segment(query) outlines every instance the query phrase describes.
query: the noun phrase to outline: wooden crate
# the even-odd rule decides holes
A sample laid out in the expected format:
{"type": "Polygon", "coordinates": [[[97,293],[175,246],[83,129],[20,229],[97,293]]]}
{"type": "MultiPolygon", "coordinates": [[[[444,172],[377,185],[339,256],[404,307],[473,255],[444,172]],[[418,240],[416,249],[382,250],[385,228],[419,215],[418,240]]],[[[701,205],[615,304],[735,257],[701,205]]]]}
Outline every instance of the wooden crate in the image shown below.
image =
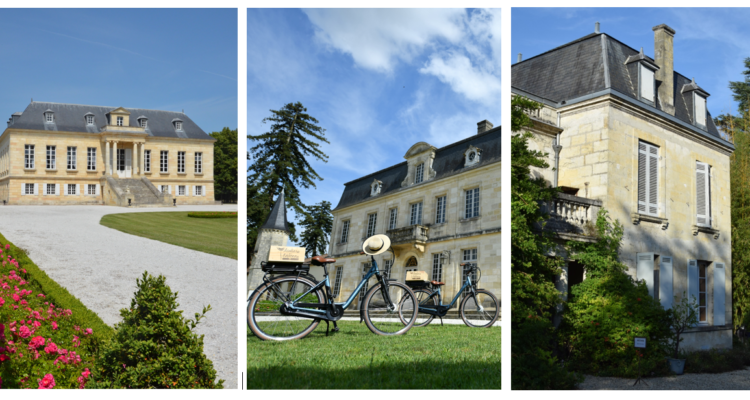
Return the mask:
{"type": "Polygon", "coordinates": [[[406,275],[406,281],[428,281],[428,277],[427,272],[423,271],[408,271],[406,275]]]}
{"type": "Polygon", "coordinates": [[[280,262],[299,263],[303,263],[305,258],[305,248],[301,247],[272,246],[269,252],[268,262],[280,262]]]}

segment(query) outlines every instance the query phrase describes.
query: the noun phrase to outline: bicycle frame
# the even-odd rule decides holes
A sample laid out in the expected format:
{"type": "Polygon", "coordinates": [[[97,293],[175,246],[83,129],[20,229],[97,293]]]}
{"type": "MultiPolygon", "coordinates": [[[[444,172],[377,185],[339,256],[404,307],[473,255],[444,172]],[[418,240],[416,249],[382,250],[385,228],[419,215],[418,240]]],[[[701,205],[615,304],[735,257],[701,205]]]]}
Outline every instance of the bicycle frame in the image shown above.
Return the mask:
{"type": "Polygon", "coordinates": [[[439,286],[421,303],[419,305],[419,311],[424,313],[441,317],[446,315],[449,309],[455,304],[466,289],[469,288],[475,295],[470,273],[466,275],[466,280],[449,305],[442,305],[441,290],[439,286]],[[438,297],[438,305],[435,306],[422,304],[436,296],[438,297]]]}

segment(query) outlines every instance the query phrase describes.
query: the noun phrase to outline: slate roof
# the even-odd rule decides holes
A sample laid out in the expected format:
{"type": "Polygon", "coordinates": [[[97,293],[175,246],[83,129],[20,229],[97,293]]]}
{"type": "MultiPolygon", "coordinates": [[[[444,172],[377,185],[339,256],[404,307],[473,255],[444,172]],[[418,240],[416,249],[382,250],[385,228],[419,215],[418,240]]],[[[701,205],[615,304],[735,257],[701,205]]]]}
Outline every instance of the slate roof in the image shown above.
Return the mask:
{"type": "MultiPolygon", "coordinates": [[[[101,128],[109,123],[106,114],[118,108],[114,107],[42,102],[36,102],[32,101],[20,115],[14,114],[10,119],[14,121],[10,127],[20,129],[56,131],[77,132],[97,134],[101,132],[101,128]],[[54,111],[54,124],[45,123],[44,114],[47,110],[54,111]],[[92,113],[95,118],[95,125],[87,125],[84,116],[92,113]]],[[[203,139],[214,140],[187,116],[179,112],[130,108],[124,107],[130,114],[129,126],[139,127],[138,117],[144,116],[148,119],[146,132],[151,136],[191,139],[203,139]],[[172,122],[175,119],[183,120],[182,131],[175,131],[172,122]]]]}
{"type": "MultiPolygon", "coordinates": [[[[501,127],[499,126],[480,134],[475,135],[436,150],[432,168],[436,171],[436,177],[424,183],[430,182],[468,170],[500,161],[501,153],[501,127]],[[464,169],[464,153],[472,145],[482,150],[480,163],[464,169]]],[[[382,181],[381,192],[378,197],[400,190],[405,190],[417,186],[416,184],[402,189],[401,184],[406,177],[408,168],[407,161],[398,164],[346,183],[344,191],[338,204],[335,209],[344,208],[371,199],[370,192],[370,186],[375,179],[382,181]]]]}
{"type": "Polygon", "coordinates": [[[285,204],[285,199],[284,190],[282,189],[267,220],[261,229],[271,229],[285,231],[289,232],[288,228],[285,204]]]}
{"type": "MultiPolygon", "coordinates": [[[[646,108],[656,108],[662,111],[657,97],[656,107],[639,100],[637,90],[638,79],[636,69],[632,67],[635,63],[625,64],[629,57],[638,57],[640,52],[604,33],[593,33],[513,65],[511,71],[511,83],[512,87],[558,104],[607,89],[613,89],[637,101],[646,108]]],[[[675,118],[692,125],[693,99],[691,92],[682,93],[683,86],[691,83],[691,79],[674,71],[674,93],[675,118]]],[[[721,138],[709,112],[707,122],[707,133],[712,137],[721,138]]],[[[654,64],[653,58],[644,56],[645,60],[654,64]]]]}

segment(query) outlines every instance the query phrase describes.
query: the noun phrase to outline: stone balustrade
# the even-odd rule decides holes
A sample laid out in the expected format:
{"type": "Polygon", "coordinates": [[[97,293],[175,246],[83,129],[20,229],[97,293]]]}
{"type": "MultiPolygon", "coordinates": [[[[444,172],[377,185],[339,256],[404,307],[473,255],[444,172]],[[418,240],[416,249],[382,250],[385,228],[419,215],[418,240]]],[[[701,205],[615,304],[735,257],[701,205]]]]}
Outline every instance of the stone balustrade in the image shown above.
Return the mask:
{"type": "Polygon", "coordinates": [[[588,235],[587,226],[592,226],[595,222],[598,211],[602,206],[602,202],[598,200],[589,199],[577,196],[559,193],[556,199],[548,202],[542,202],[541,207],[542,211],[548,213],[550,217],[544,228],[559,233],[566,233],[582,235],[588,235]]]}

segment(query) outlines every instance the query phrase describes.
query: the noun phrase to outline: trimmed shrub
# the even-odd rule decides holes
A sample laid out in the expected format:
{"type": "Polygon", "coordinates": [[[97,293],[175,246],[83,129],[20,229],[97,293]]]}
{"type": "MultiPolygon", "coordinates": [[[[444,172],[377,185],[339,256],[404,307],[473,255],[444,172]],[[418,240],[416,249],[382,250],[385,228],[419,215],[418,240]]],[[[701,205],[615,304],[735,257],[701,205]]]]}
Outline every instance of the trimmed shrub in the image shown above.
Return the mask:
{"type": "Polygon", "coordinates": [[[190,212],[186,215],[189,217],[196,218],[237,218],[238,215],[237,212],[190,212]]]}
{"type": "Polygon", "coordinates": [[[115,335],[111,341],[103,350],[92,375],[88,388],[223,388],[223,380],[215,382],[216,372],[211,361],[203,354],[203,335],[198,335],[192,331],[210,309],[210,305],[204,308],[202,313],[195,313],[195,320],[185,319],[178,310],[177,295],[166,285],[164,276],[154,277],[145,272],[137,282],[137,290],[129,308],[120,310],[123,321],[115,326],[115,335]]]}

